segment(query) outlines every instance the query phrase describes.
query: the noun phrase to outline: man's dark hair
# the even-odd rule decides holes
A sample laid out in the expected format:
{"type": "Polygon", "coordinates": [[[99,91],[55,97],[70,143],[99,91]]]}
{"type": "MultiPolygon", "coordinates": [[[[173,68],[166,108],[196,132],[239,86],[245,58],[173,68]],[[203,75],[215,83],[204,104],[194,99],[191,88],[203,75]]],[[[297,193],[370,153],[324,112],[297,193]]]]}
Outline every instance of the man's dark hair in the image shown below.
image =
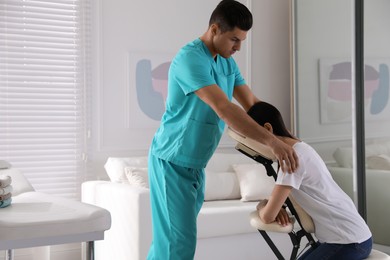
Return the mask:
{"type": "Polygon", "coordinates": [[[295,139],[290,133],[287,129],[283,120],[282,116],[280,112],[277,108],[270,104],[263,101],[261,101],[256,103],[248,110],[247,114],[256,121],[259,125],[264,126],[266,122],[271,124],[273,129],[273,133],[278,136],[289,137],[295,139]]]}
{"type": "Polygon", "coordinates": [[[232,31],[236,27],[244,31],[248,31],[252,28],[253,20],[252,15],[248,8],[243,4],[234,0],[222,0],[217,6],[214,10],[210,18],[209,25],[214,24],[218,24],[222,33],[229,31],[232,31]]]}

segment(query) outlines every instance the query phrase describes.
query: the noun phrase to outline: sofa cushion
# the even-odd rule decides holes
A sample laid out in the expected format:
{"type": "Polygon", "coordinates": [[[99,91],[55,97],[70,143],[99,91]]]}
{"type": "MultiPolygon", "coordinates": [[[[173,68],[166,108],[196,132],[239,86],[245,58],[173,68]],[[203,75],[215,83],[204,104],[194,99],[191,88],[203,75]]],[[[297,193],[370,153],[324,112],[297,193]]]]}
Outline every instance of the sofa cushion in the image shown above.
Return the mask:
{"type": "MultiPolygon", "coordinates": [[[[139,157],[109,157],[106,162],[104,166],[106,172],[108,176],[112,182],[120,182],[129,183],[125,173],[125,167],[147,167],[148,157],[146,156],[141,156],[139,157]]],[[[232,165],[234,163],[253,163],[252,159],[237,151],[233,153],[219,153],[221,152],[214,153],[207,165],[205,170],[210,170],[216,172],[233,172],[232,165]]]]}
{"type": "MultiPolygon", "coordinates": [[[[353,160],[352,147],[338,147],[333,154],[333,157],[340,167],[351,168],[353,167],[353,160]]],[[[371,156],[383,154],[390,154],[390,142],[382,142],[384,143],[379,143],[367,144],[365,147],[365,152],[366,158],[370,157],[371,156]]]]}
{"type": "Polygon", "coordinates": [[[367,165],[369,169],[388,170],[390,170],[390,155],[385,154],[381,154],[379,155],[374,155],[367,158],[367,165]]]}
{"type": "Polygon", "coordinates": [[[272,192],[275,182],[273,178],[267,175],[266,170],[264,166],[258,163],[250,163],[248,164],[233,164],[233,167],[236,172],[240,187],[242,201],[257,201],[268,198],[272,192]]]}
{"type": "Polygon", "coordinates": [[[198,239],[201,238],[215,237],[222,236],[249,233],[258,231],[250,225],[249,217],[250,213],[251,212],[256,209],[257,202],[243,202],[239,200],[221,200],[219,201],[208,201],[204,203],[198,217],[198,239]]]}
{"type": "Polygon", "coordinates": [[[148,168],[146,167],[138,167],[128,166],[126,167],[125,168],[125,174],[130,185],[146,188],[149,188],[148,175],[148,168]]]}
{"type": "MultiPolygon", "coordinates": [[[[237,199],[241,198],[239,184],[235,172],[214,172],[210,170],[206,170],[205,173],[206,177],[205,184],[205,201],[216,200],[233,199],[237,199]]],[[[141,187],[145,188],[149,188],[148,177],[148,171],[147,167],[143,167],[125,166],[125,174],[127,178],[129,183],[133,186],[141,187]]]]}
{"type": "Polygon", "coordinates": [[[219,172],[215,172],[211,170],[205,169],[205,201],[218,200],[223,200],[240,199],[241,197],[240,193],[240,189],[237,177],[235,172],[231,171],[219,172]]]}
{"type": "Polygon", "coordinates": [[[122,183],[120,182],[128,183],[128,181],[127,177],[125,173],[125,167],[131,166],[136,167],[147,167],[147,163],[148,159],[145,155],[144,157],[128,157],[124,158],[116,157],[110,157],[108,158],[106,163],[105,163],[104,167],[109,177],[112,182],[117,182],[122,183]]]}
{"type": "Polygon", "coordinates": [[[352,152],[352,148],[350,147],[338,147],[333,154],[333,157],[337,163],[340,167],[348,168],[352,168],[352,159],[353,157],[352,152]]]}
{"type": "Polygon", "coordinates": [[[383,154],[390,154],[390,142],[380,142],[382,143],[377,143],[369,144],[365,146],[365,152],[366,156],[369,156],[383,154]]]}

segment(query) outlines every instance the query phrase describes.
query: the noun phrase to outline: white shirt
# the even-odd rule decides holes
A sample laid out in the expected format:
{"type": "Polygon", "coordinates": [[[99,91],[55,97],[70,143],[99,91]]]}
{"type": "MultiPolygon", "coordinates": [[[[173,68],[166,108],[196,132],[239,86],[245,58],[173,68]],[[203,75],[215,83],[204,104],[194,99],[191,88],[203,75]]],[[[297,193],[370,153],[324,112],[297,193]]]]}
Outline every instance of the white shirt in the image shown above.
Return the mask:
{"type": "Polygon", "coordinates": [[[355,243],[360,243],[370,238],[372,235],[363,218],[359,215],[353,202],[347,194],[336,184],[322,159],[312,147],[303,142],[298,142],[293,146],[299,158],[299,167],[294,173],[290,174],[279,171],[276,183],[282,185],[292,186],[291,195],[296,201],[312,218],[315,225],[315,235],[320,242],[344,244],[355,243]]]}

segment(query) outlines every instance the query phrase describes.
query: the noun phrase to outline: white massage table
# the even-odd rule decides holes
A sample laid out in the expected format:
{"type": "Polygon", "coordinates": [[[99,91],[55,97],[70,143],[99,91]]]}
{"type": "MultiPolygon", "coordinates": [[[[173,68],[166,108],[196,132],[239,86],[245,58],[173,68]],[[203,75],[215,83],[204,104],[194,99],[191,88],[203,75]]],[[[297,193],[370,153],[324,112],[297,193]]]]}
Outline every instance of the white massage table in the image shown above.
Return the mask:
{"type": "Polygon", "coordinates": [[[5,250],[5,260],[13,260],[13,249],[33,247],[42,247],[45,251],[41,250],[39,260],[50,259],[49,245],[54,245],[70,243],[86,242],[87,246],[85,253],[85,260],[94,260],[94,241],[104,239],[104,231],[109,229],[111,225],[111,214],[106,210],[96,206],[69,199],[58,197],[35,191],[24,176],[17,169],[9,169],[5,170],[0,170],[0,174],[11,176],[14,189],[11,205],[5,208],[0,208],[0,250],[5,250]]]}
{"type": "MultiPolygon", "coordinates": [[[[267,232],[274,232],[287,233],[290,237],[292,244],[292,251],[289,259],[296,259],[300,252],[299,251],[302,238],[305,237],[308,241],[308,246],[315,247],[317,246],[316,241],[311,234],[315,232],[315,227],[311,217],[297,204],[291,196],[286,201],[287,208],[291,214],[292,223],[291,223],[286,226],[282,226],[276,223],[265,224],[260,219],[256,210],[250,213],[250,222],[251,226],[258,230],[279,260],[283,260],[285,259],[277,247],[267,234],[267,232]]],[[[245,136],[230,128],[227,131],[230,137],[237,141],[235,148],[242,153],[265,166],[268,176],[273,177],[276,181],[277,175],[272,165],[276,160],[275,156],[272,152],[269,147],[245,136]]],[[[373,249],[368,259],[374,260],[385,259],[389,260],[390,256],[379,251],[373,249]]],[[[305,247],[302,251],[303,251],[307,248],[305,247]]]]}

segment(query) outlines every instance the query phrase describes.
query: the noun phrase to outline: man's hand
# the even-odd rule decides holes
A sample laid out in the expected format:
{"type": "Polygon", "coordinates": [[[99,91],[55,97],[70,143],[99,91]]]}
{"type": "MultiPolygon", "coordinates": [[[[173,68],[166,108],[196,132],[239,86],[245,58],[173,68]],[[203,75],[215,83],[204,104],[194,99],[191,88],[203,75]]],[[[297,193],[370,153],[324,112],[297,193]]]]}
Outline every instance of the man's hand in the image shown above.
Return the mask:
{"type": "Polygon", "coordinates": [[[298,157],[292,147],[288,145],[276,138],[275,139],[270,146],[274,154],[277,158],[279,162],[282,171],[285,172],[291,173],[295,171],[298,167],[298,157]]]}

